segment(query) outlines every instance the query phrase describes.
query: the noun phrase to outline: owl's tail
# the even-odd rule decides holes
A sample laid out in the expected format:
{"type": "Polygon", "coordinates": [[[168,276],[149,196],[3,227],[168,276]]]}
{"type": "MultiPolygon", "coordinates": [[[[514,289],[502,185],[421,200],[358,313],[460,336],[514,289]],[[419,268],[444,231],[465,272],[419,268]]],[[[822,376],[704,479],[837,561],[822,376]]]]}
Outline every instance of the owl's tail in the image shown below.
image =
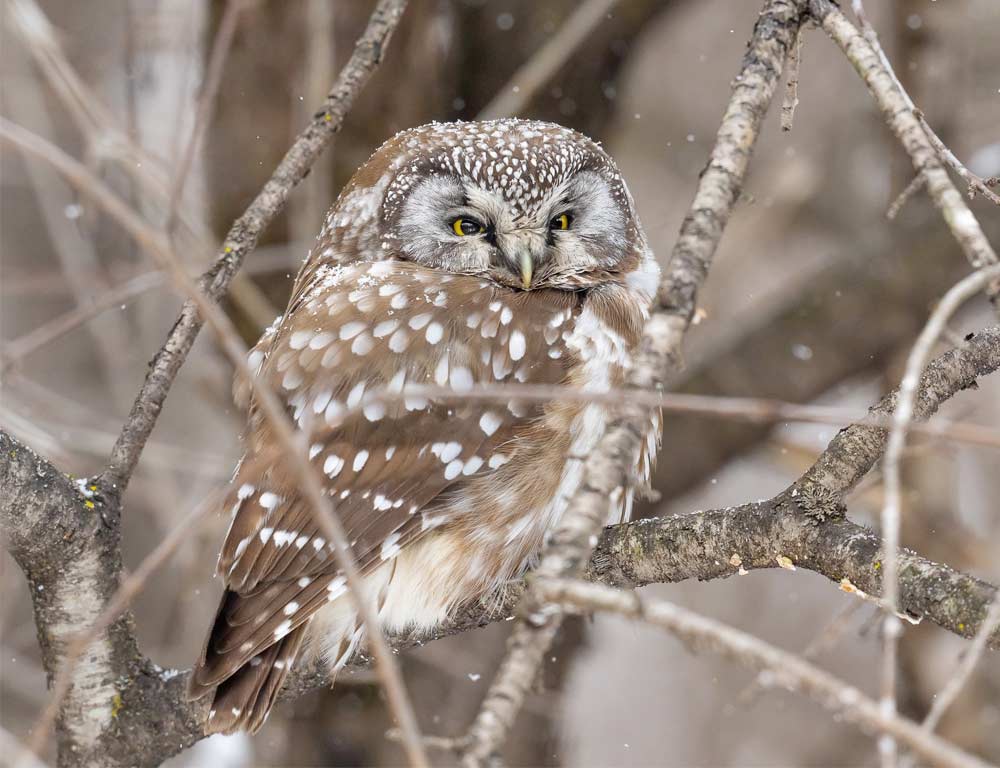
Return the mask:
{"type": "Polygon", "coordinates": [[[254,734],[261,728],[269,713],[281,688],[299,653],[309,622],[300,625],[279,640],[248,659],[244,657],[227,659],[228,654],[216,652],[213,641],[227,628],[226,614],[227,608],[236,595],[228,590],[222,598],[217,616],[200,659],[191,674],[188,686],[188,698],[194,701],[211,695],[212,701],[205,727],[205,734],[224,733],[229,734],[244,730],[254,734]]]}

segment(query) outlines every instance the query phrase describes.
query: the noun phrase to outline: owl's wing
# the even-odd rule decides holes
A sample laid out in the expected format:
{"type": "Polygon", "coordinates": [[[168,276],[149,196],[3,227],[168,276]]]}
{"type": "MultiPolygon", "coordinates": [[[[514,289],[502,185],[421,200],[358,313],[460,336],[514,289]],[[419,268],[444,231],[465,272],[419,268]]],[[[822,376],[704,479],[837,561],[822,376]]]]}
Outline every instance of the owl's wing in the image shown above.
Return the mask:
{"type": "MultiPolygon", "coordinates": [[[[509,292],[474,278],[447,275],[389,260],[320,269],[292,304],[257,373],[284,397],[298,426],[309,435],[311,463],[323,474],[325,490],[342,522],[362,573],[378,566],[442,520],[435,512],[435,500],[461,483],[496,470],[509,459],[526,430],[542,414],[544,406],[519,402],[451,401],[408,396],[400,403],[364,402],[364,394],[384,387],[399,392],[406,384],[438,384],[460,393],[483,383],[523,382],[553,385],[564,381],[573,351],[569,329],[578,299],[563,292],[509,292]]],[[[251,426],[245,459],[238,471],[228,500],[234,516],[218,565],[229,589],[196,679],[199,685],[214,685],[308,620],[316,610],[345,593],[345,584],[334,558],[269,429],[250,400],[251,426]]]]}

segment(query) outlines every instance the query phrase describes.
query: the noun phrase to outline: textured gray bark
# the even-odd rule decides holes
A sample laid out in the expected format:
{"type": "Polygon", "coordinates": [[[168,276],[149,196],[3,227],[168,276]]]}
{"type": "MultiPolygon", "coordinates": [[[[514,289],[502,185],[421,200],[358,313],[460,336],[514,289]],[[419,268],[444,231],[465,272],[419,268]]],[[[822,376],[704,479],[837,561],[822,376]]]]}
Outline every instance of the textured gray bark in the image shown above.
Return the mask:
{"type": "MultiPolygon", "coordinates": [[[[875,596],[880,592],[881,539],[844,518],[843,497],[879,459],[885,446],[885,430],[857,425],[841,432],[808,473],[775,499],[724,509],[642,521],[606,529],[586,569],[590,578],[619,586],[726,577],[745,569],[776,567],[789,562],[875,596]]],[[[153,363],[105,476],[92,482],[75,482],[27,448],[0,431],[0,531],[29,582],[45,669],[52,681],[74,639],[101,615],[121,581],[120,495],[202,321],[188,305],[153,363]]],[[[61,765],[154,765],[203,738],[204,709],[184,700],[184,673],[164,672],[138,650],[131,614],[125,613],[99,634],[73,670],[70,690],[61,705],[56,734],[61,765]]],[[[674,358],[726,220],[737,195],[757,126],[776,83],[800,7],[789,0],[774,0],[760,19],[718,139],[724,151],[713,153],[692,212],[685,221],[661,296],[660,334],[647,339],[639,386],[656,387],[674,358]]],[[[233,227],[217,266],[204,276],[203,287],[213,299],[220,297],[248,251],[340,124],[358,89],[377,64],[403,3],[382,1],[339,86],[249,210],[233,227]]],[[[900,607],[966,637],[974,635],[996,590],[994,586],[907,552],[900,553],[900,607]]],[[[924,377],[916,417],[927,418],[946,398],[1000,367],[1000,329],[990,329],[932,363],[924,377]]],[[[620,473],[640,437],[627,419],[617,422],[593,460],[586,488],[595,510],[605,505],[610,490],[630,481],[620,473]]],[[[401,649],[508,617],[525,589],[520,584],[496,607],[467,606],[433,635],[396,637],[392,645],[401,649]]],[[[322,669],[303,665],[285,688],[286,699],[327,683],[322,669]]],[[[564,551],[571,567],[585,567],[590,545],[564,551]]],[[[891,395],[874,409],[888,414],[895,401],[891,395]]],[[[361,653],[351,663],[368,664],[361,653]]],[[[996,633],[989,645],[1000,646],[996,633]]]]}
{"type": "MultiPolygon", "coordinates": [[[[745,570],[782,567],[777,558],[786,556],[796,567],[818,573],[839,585],[845,577],[857,589],[876,597],[880,591],[881,539],[873,532],[846,519],[839,493],[852,486],[879,460],[886,430],[856,424],[840,432],[807,473],[774,499],[727,508],[637,521],[606,529],[586,570],[590,579],[619,586],[726,578],[739,573],[733,554],[745,570]]],[[[86,498],[78,485],[27,448],[0,431],[0,527],[30,584],[45,665],[51,679],[65,644],[99,614],[118,585],[117,520],[105,519],[101,497],[86,498]]],[[[74,686],[61,713],[58,738],[77,745],[77,751],[62,758],[63,765],[155,765],[203,738],[204,708],[184,699],[184,673],[164,672],[137,650],[130,613],[123,615],[100,637],[100,653],[88,653],[74,677],[74,686]],[[78,748],[85,733],[93,734],[85,751],[78,748]],[[107,712],[104,721],[93,721],[95,709],[107,712]]],[[[901,607],[907,612],[967,638],[974,636],[998,588],[905,550],[900,555],[901,607]]],[[[917,417],[925,420],[947,399],[1000,367],[1000,327],[978,333],[963,349],[950,351],[933,362],[923,377],[917,417]]],[[[401,650],[511,617],[524,590],[523,584],[512,587],[502,602],[488,610],[479,604],[465,606],[448,624],[429,635],[414,634],[390,638],[392,647],[401,650]]],[[[314,662],[295,670],[281,697],[288,699],[329,683],[326,672],[314,662]]],[[[896,397],[891,393],[871,410],[881,415],[890,411],[896,397]]],[[[369,658],[362,652],[349,662],[355,666],[367,666],[369,658]]],[[[1000,632],[996,632],[989,647],[1000,648],[1000,632]]]]}

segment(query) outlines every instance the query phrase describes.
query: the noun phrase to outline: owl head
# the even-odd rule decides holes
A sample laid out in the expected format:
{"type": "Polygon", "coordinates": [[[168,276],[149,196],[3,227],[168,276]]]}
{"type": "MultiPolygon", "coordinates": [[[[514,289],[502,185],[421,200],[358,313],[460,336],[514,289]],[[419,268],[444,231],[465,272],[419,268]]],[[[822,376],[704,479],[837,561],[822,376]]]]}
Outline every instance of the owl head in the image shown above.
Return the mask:
{"type": "Polygon", "coordinates": [[[387,253],[444,272],[473,275],[516,290],[555,289],[578,290],[610,281],[624,280],[650,257],[628,190],[614,162],[595,142],[576,132],[551,123],[510,119],[484,122],[435,123],[402,132],[383,144],[355,175],[328,216],[324,233],[329,245],[324,255],[333,259],[382,259],[387,253]]]}

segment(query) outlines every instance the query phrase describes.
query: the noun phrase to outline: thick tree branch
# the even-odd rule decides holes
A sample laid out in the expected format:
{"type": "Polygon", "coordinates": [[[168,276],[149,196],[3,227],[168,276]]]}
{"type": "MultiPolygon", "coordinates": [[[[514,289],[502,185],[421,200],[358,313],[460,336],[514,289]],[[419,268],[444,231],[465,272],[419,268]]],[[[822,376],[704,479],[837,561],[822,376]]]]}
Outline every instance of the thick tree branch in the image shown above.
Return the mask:
{"type": "MultiPolygon", "coordinates": [[[[31,593],[35,622],[44,665],[50,681],[73,645],[78,632],[96,622],[115,591],[121,567],[119,517],[115,507],[106,504],[89,480],[73,481],[0,430],[0,528],[15,559],[25,573],[31,593]]],[[[56,727],[59,742],[78,754],[91,754],[112,724],[119,681],[133,677],[138,653],[130,614],[118,618],[88,645],[72,671],[56,727]]]]}
{"type": "MultiPolygon", "coordinates": [[[[44,662],[50,682],[64,666],[65,696],[61,698],[57,723],[60,764],[155,765],[185,745],[200,737],[202,726],[200,707],[175,705],[176,684],[138,654],[130,614],[124,614],[96,634],[77,663],[67,663],[74,639],[100,619],[116,592],[121,572],[120,529],[121,497],[173,381],[203,323],[202,315],[224,294],[244,258],[341,125],[359,91],[376,67],[406,4],[405,0],[380,0],[355,51],[314,120],[299,137],[258,196],[233,227],[214,266],[201,278],[202,306],[188,300],[162,349],[157,354],[101,478],[86,483],[78,492],[47,465],[5,436],[4,471],[12,470],[7,488],[28,480],[25,468],[33,463],[63,483],[45,507],[33,497],[51,488],[4,495],[2,523],[31,586],[44,662]],[[39,529],[24,510],[37,510],[56,519],[39,529]],[[40,546],[54,549],[40,560],[32,556],[40,546]],[[144,705],[122,712],[135,695],[144,705]]],[[[159,252],[167,251],[154,232],[159,252]]],[[[186,284],[186,275],[176,273],[177,280],[186,284]]],[[[130,230],[143,229],[141,221],[130,230]]]]}
{"type": "MultiPolygon", "coordinates": [[[[819,573],[835,583],[873,595],[880,595],[882,542],[872,531],[843,519],[836,493],[853,485],[879,459],[887,430],[857,424],[840,432],[805,476],[775,499],[730,508],[634,522],[606,529],[586,571],[590,578],[617,586],[724,578],[745,570],[780,567],[778,555],[789,558],[797,567],[819,573]]],[[[9,437],[0,435],[0,482],[8,491],[0,500],[0,524],[11,549],[29,579],[48,668],[52,657],[52,625],[65,624],[65,606],[57,603],[64,566],[85,559],[112,531],[99,514],[106,508],[85,482],[82,490],[32,452],[9,437]]],[[[108,692],[109,710],[117,713],[98,745],[107,765],[153,765],[202,738],[204,709],[185,700],[182,672],[163,671],[137,653],[130,620],[125,616],[101,637],[102,647],[112,648],[110,668],[116,683],[108,692]]],[[[900,607],[908,613],[928,619],[957,634],[973,638],[998,590],[994,586],[904,550],[900,555],[900,607]]],[[[978,333],[964,348],[946,353],[930,364],[922,377],[915,418],[926,419],[955,392],[974,386],[977,379],[1000,368],[1000,327],[978,333]]],[[[397,651],[509,617],[524,590],[515,586],[498,605],[467,605],[434,634],[391,637],[390,643],[397,651]]],[[[287,699],[329,683],[325,669],[306,665],[296,671],[282,695],[287,699]]],[[[93,615],[84,616],[58,639],[65,644],[99,615],[103,602],[97,601],[93,615]]],[[[892,410],[896,394],[890,394],[871,410],[880,416],[892,410]]],[[[355,666],[370,663],[362,652],[350,662],[355,666]]],[[[1000,649],[1000,630],[988,644],[1000,649]]]]}
{"type": "MultiPolygon", "coordinates": [[[[740,191],[755,142],[801,20],[804,3],[793,0],[768,0],[758,18],[713,147],[660,286],[659,307],[647,323],[635,366],[629,377],[629,386],[643,389],[662,390],[670,372],[678,366],[682,341],[694,312],[697,291],[704,280],[740,191]]],[[[631,406],[620,409],[594,451],[586,458],[581,483],[542,552],[537,578],[575,576],[585,567],[604,521],[632,484],[631,470],[642,448],[651,413],[647,409],[631,406]]],[[[463,762],[467,766],[483,765],[502,745],[560,625],[560,612],[557,607],[547,608],[529,588],[522,615],[511,636],[506,655],[467,734],[463,762]]]]}
{"type": "MultiPolygon", "coordinates": [[[[807,474],[770,501],[616,526],[596,539],[609,498],[632,482],[625,472],[643,435],[635,425],[645,419],[645,410],[633,407],[614,423],[586,466],[587,481],[571,506],[579,511],[560,529],[538,575],[545,578],[586,570],[591,578],[616,585],[727,577],[748,569],[794,565],[824,575],[848,591],[881,594],[884,543],[875,534],[844,519],[841,499],[881,456],[886,440],[885,429],[858,425],[842,431],[807,474]]],[[[107,610],[120,578],[120,498],[170,387],[202,324],[197,309],[189,302],[154,362],[101,481],[74,483],[28,449],[0,431],[0,530],[29,581],[45,666],[51,679],[73,641],[107,610]]],[[[770,0],[759,20],[714,150],[675,249],[660,296],[662,309],[650,324],[632,385],[658,391],[676,360],[697,296],[740,188],[752,147],[799,21],[800,2],[770,0]]],[[[185,700],[182,673],[161,670],[138,652],[130,615],[124,614],[99,633],[75,668],[58,724],[63,763],[155,765],[203,736],[204,709],[185,700]]],[[[242,261],[340,125],[357,92],[376,64],[406,2],[381,0],[363,38],[321,112],[293,146],[265,188],[231,230],[218,261],[202,278],[202,289],[213,301],[223,296],[242,261]]],[[[899,554],[899,608],[967,637],[975,636],[998,592],[994,586],[902,550],[899,554]]],[[[519,625],[525,639],[516,674],[491,693],[493,704],[513,692],[510,702],[487,706],[474,731],[472,760],[485,759],[502,740],[559,622],[544,619],[519,625]]],[[[914,418],[926,418],[948,397],[1000,366],[1000,329],[990,329],[930,365],[921,381],[914,418]]],[[[432,636],[393,637],[392,646],[403,648],[508,617],[525,589],[517,585],[498,606],[469,605],[432,636]]],[[[323,669],[299,669],[283,694],[288,697],[329,682],[323,669]]],[[[948,203],[956,236],[970,232],[960,210],[948,203]]],[[[896,400],[891,395],[872,410],[881,416],[891,413],[896,400]]],[[[546,605],[544,584],[527,604],[530,610],[546,605]]],[[[1000,629],[983,643],[1000,648],[1000,629]]],[[[827,2],[813,0],[813,7],[829,13],[827,2]]],[[[351,663],[368,664],[361,653],[351,663]]],[[[830,34],[848,34],[835,25],[830,34]]]]}

